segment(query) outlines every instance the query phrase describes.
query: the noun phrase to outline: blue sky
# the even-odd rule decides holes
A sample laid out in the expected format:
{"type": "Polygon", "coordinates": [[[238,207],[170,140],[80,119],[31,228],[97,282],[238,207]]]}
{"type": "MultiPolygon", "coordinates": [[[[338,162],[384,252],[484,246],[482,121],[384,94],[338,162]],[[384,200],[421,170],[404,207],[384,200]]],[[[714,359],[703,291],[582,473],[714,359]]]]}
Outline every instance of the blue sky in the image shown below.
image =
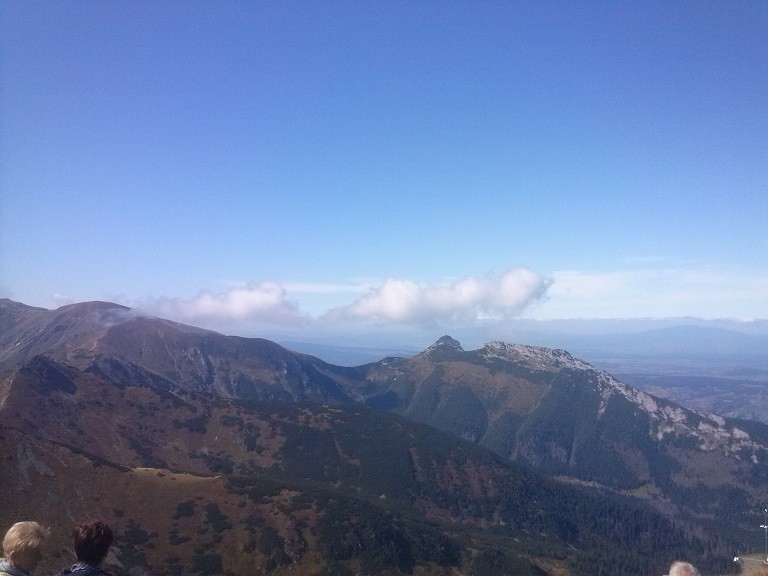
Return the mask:
{"type": "Polygon", "coordinates": [[[768,4],[761,2],[38,2],[8,0],[0,5],[0,147],[0,295],[42,307],[95,299],[116,301],[179,320],[244,335],[295,333],[357,334],[388,329],[439,331],[476,324],[501,328],[517,318],[628,318],[639,317],[768,318],[768,4]]]}

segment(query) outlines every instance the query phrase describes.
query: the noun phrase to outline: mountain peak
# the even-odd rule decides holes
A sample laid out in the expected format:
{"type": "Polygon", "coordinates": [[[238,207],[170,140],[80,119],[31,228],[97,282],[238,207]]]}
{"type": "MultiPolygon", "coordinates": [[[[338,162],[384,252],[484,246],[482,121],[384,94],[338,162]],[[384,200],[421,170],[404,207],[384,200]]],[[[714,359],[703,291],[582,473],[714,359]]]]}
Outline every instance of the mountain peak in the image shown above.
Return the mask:
{"type": "Polygon", "coordinates": [[[434,346],[449,346],[461,351],[464,351],[459,341],[453,338],[449,335],[444,335],[435,342],[434,346]]]}
{"type": "Polygon", "coordinates": [[[448,335],[445,335],[440,338],[422,353],[434,360],[447,360],[452,358],[457,353],[464,352],[460,342],[448,335]]]}

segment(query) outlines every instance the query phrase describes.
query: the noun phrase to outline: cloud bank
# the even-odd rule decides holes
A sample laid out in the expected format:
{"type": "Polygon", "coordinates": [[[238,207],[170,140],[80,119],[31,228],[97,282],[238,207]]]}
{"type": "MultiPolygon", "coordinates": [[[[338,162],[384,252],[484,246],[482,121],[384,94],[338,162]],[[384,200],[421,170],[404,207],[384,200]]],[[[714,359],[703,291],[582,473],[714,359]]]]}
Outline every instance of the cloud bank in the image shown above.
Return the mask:
{"type": "Polygon", "coordinates": [[[550,284],[549,280],[526,268],[521,267],[509,270],[498,277],[484,280],[468,277],[446,285],[422,285],[412,281],[389,278],[349,305],[335,308],[328,312],[323,318],[334,320],[347,320],[386,321],[400,323],[436,322],[450,320],[473,320],[495,317],[509,317],[517,314],[528,305],[543,296],[550,284]]]}
{"type": "Polygon", "coordinates": [[[219,322],[224,321],[240,321],[245,320],[287,325],[303,324],[307,319],[299,310],[297,305],[286,298],[286,291],[279,283],[271,281],[262,281],[231,289],[222,293],[201,292],[189,299],[173,298],[160,298],[143,301],[136,308],[151,314],[182,321],[207,320],[219,322]]]}

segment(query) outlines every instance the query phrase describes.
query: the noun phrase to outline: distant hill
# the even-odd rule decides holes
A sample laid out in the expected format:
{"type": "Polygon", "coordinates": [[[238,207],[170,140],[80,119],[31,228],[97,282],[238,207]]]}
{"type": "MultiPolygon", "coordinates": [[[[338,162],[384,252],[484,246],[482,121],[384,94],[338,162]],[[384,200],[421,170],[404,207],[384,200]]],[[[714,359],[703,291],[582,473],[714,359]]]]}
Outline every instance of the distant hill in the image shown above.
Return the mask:
{"type": "MultiPolygon", "coordinates": [[[[288,565],[309,574],[368,572],[442,574],[458,569],[471,573],[592,574],[609,564],[612,574],[659,574],[674,556],[695,557],[700,565],[723,569],[734,555],[758,545],[751,513],[766,501],[768,426],[698,414],[636,390],[562,351],[497,342],[469,352],[448,336],[411,358],[389,358],[356,367],[340,367],[260,339],[235,338],[135,313],[108,303],[84,303],[49,311],[0,300],[0,422],[9,493],[17,495],[3,502],[2,518],[35,516],[61,527],[80,515],[101,514],[116,524],[124,544],[119,561],[136,576],[146,563],[162,574],[246,573],[245,564],[278,574],[288,565]]],[[[66,559],[62,548],[52,562],[66,559]]]]}

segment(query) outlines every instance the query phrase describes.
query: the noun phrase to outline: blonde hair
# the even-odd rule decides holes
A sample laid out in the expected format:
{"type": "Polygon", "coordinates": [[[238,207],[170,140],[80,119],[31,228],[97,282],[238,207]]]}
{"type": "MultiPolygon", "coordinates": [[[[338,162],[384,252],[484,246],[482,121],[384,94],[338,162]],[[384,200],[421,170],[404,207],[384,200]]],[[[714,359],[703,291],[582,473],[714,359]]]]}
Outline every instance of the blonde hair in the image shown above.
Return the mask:
{"type": "Polygon", "coordinates": [[[50,531],[36,522],[30,521],[22,521],[14,524],[5,535],[3,542],[3,551],[7,561],[22,569],[31,570],[38,564],[42,557],[42,548],[49,535],[50,531]]]}
{"type": "Polygon", "coordinates": [[[699,576],[698,570],[691,564],[687,562],[677,561],[672,564],[669,570],[669,576],[699,576]]]}

